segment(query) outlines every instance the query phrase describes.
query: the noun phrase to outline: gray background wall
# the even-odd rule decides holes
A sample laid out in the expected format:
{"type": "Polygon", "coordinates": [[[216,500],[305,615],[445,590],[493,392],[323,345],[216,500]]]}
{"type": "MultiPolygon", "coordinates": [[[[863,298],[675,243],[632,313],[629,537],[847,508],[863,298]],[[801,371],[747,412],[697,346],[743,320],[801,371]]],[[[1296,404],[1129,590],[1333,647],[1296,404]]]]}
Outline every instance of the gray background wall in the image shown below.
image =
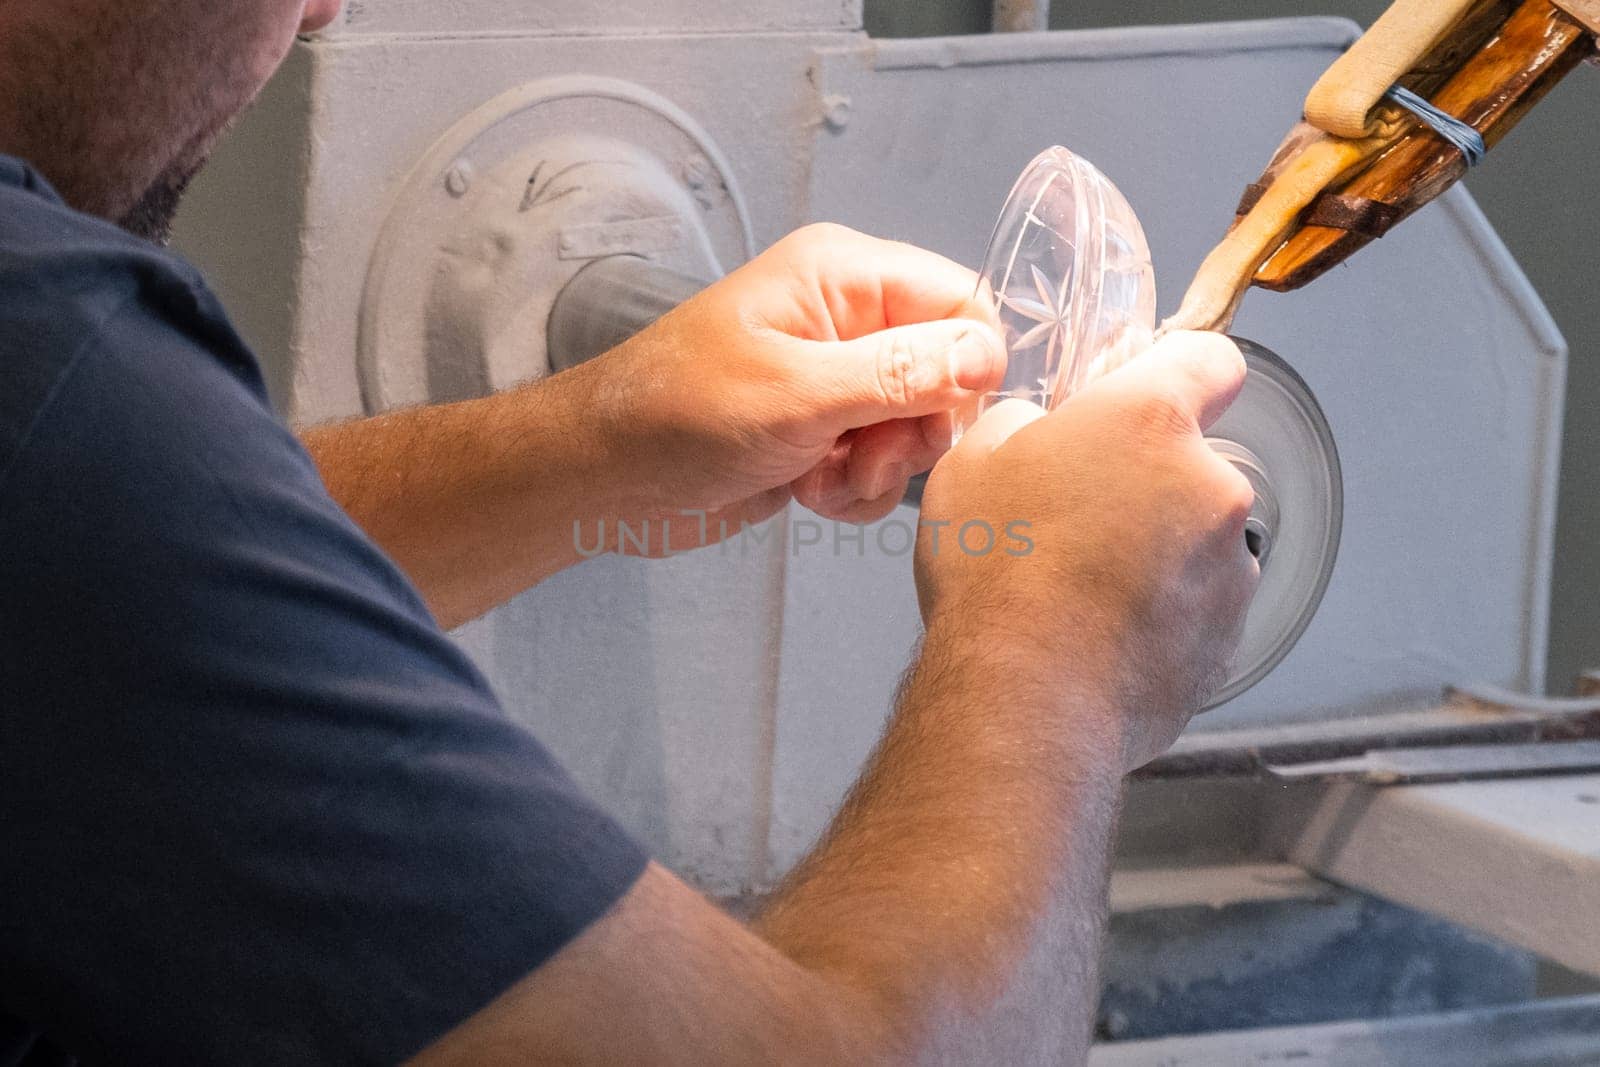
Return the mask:
{"type": "MultiPolygon", "coordinates": [[[[1600,587],[1600,359],[1600,203],[1600,67],[1583,67],[1573,74],[1471,175],[1468,186],[1545,301],[1571,346],[1553,596],[1548,679],[1552,691],[1565,692],[1579,669],[1600,665],[1600,607],[1594,594],[1600,587]]],[[[1051,21],[1052,29],[1310,15],[1340,15],[1367,25],[1388,6],[1386,0],[1322,0],[1311,6],[1283,0],[1055,0],[1051,21]]],[[[991,7],[989,0],[866,0],[866,26],[875,37],[912,36],[987,32],[991,7]]],[[[1449,352],[1396,352],[1396,359],[1450,359],[1449,352]]],[[[1197,218],[1197,225],[1222,227],[1231,205],[1215,205],[1219,218],[1197,218]]],[[[1286,299],[1262,293],[1251,299],[1286,299]]]]}

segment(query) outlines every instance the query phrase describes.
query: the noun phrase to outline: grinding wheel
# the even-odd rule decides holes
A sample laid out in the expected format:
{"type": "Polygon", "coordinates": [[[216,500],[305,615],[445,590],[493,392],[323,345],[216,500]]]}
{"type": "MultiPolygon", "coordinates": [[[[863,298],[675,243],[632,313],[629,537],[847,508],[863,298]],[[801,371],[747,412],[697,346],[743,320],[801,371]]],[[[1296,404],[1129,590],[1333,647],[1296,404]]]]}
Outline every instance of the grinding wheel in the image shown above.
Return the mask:
{"type": "Polygon", "coordinates": [[[1238,399],[1208,431],[1211,444],[1250,478],[1257,497],[1246,531],[1247,541],[1261,563],[1261,579],[1247,616],[1241,643],[1225,683],[1207,706],[1207,710],[1227,702],[1257,684],[1287,656],[1306,629],[1321,602],[1335,564],[1342,527],[1343,485],[1338,454],[1329,424],[1309,387],[1285,361],[1264,346],[1235,336],[1249,370],[1238,399]]]}
{"type": "MultiPolygon", "coordinates": [[[[1052,410],[1077,389],[1149,347],[1155,326],[1155,283],[1147,240],[1133,210],[1113,184],[1091,164],[1058,146],[1036,157],[1013,188],[991,238],[980,279],[978,298],[991,304],[1010,357],[1002,388],[954,417],[957,436],[988,407],[1006,398],[1020,398],[1052,410]]],[[[1249,478],[1257,496],[1246,530],[1247,545],[1261,562],[1262,576],[1232,669],[1208,708],[1227,702],[1258,682],[1283,660],[1304,632],[1321,601],[1333,569],[1342,525],[1342,480],[1337,452],[1328,423],[1308,386],[1282,359],[1258,343],[1236,338],[1250,369],[1238,399],[1210,430],[1209,443],[1249,478]]]]}

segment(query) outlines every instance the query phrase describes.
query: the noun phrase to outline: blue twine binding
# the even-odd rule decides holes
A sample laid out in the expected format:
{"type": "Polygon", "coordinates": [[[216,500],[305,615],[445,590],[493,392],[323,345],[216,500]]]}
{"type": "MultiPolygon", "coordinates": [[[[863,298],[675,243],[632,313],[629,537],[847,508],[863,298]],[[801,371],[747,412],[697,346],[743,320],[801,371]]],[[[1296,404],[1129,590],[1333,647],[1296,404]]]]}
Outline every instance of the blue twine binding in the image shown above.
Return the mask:
{"type": "Polygon", "coordinates": [[[1389,89],[1385,95],[1389,100],[1411,112],[1432,128],[1437,134],[1455,147],[1461,152],[1469,167],[1476,167],[1487,155],[1487,147],[1481,134],[1470,125],[1436,107],[1432,103],[1410,90],[1397,84],[1389,89]]]}

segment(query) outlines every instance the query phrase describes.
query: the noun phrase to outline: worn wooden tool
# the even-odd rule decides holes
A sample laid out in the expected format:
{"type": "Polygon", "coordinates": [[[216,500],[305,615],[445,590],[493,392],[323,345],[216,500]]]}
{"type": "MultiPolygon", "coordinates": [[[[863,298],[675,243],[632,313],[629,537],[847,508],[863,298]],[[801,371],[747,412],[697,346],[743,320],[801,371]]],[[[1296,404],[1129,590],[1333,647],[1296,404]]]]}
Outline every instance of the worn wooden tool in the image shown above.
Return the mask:
{"type": "Polygon", "coordinates": [[[1382,97],[1397,82],[1478,131],[1489,148],[1497,144],[1544,95],[1580,62],[1595,55],[1600,25],[1600,0],[1400,0],[1317,85],[1307,103],[1307,120],[1293,128],[1258,181],[1247,189],[1230,232],[1203,263],[1180,309],[1161,329],[1226,329],[1250,284],[1285,292],[1305,285],[1386,232],[1460,179],[1469,167],[1461,151],[1420,118],[1382,97]]]}

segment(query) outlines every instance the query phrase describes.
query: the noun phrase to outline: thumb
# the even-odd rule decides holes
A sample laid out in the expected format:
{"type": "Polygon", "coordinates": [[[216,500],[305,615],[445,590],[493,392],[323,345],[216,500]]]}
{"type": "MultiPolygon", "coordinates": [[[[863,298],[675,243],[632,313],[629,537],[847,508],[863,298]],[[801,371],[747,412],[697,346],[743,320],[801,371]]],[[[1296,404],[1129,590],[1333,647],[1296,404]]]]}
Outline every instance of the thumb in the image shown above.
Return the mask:
{"type": "Polygon", "coordinates": [[[1147,351],[1087,388],[1103,387],[1168,398],[1182,414],[1192,418],[1203,432],[1231,405],[1244,384],[1246,365],[1238,346],[1223,334],[1210,332],[1177,331],[1166,335],[1147,351]]]}
{"type": "Polygon", "coordinates": [[[911,418],[952,410],[1001,384],[1006,362],[1005,348],[993,328],[969,319],[950,319],[896,327],[843,342],[819,342],[806,344],[809,367],[803,376],[817,384],[813,394],[825,408],[816,414],[837,433],[894,419],[911,418]]]}

